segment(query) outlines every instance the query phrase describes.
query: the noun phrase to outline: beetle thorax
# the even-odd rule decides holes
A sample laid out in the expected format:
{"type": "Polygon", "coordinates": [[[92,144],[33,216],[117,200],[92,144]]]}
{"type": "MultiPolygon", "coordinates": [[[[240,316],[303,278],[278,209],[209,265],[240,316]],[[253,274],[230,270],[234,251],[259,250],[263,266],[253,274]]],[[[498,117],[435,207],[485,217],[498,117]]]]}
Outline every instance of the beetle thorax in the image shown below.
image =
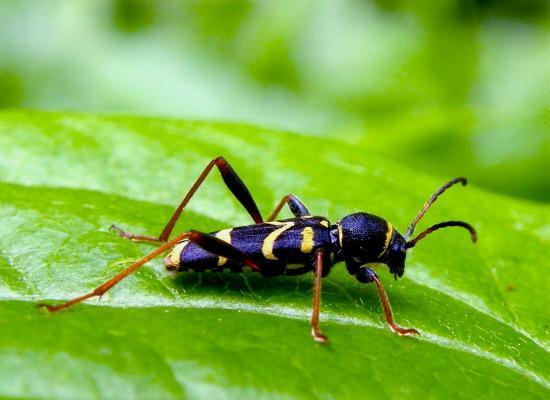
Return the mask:
{"type": "Polygon", "coordinates": [[[336,246],[341,259],[345,261],[351,274],[355,272],[359,266],[370,263],[383,263],[389,266],[390,272],[398,276],[403,275],[406,252],[405,241],[402,235],[397,232],[390,223],[384,219],[374,215],[360,212],[349,215],[344,218],[336,224],[337,232],[337,242],[336,246]]]}
{"type": "Polygon", "coordinates": [[[355,213],[345,217],[337,223],[338,231],[338,243],[345,260],[352,260],[358,264],[362,264],[382,261],[393,235],[393,226],[383,219],[374,215],[363,213],[355,213]]]}

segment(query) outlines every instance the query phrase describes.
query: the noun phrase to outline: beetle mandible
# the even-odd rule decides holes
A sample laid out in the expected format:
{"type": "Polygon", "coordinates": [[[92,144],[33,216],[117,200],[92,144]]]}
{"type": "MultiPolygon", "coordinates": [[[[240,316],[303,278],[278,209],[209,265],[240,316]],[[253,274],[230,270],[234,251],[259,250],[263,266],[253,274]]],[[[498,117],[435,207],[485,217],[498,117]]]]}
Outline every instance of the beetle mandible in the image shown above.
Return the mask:
{"type": "Polygon", "coordinates": [[[167,270],[198,272],[208,270],[218,272],[228,269],[233,272],[241,272],[245,266],[267,277],[282,275],[298,275],[314,271],[313,310],[311,320],[311,329],[314,340],[321,343],[327,343],[329,339],[320,331],[319,316],[322,280],[336,263],[344,262],[349,273],[362,283],[375,283],[387,323],[393,331],[400,335],[414,335],[419,333],[415,328],[403,328],[395,323],[390,303],[383,286],[376,272],[366,265],[373,263],[384,263],[395,278],[403,276],[407,250],[413,247],[428,234],[442,228],[455,226],[467,229],[474,243],[477,239],[476,231],[470,224],[460,221],[448,221],[435,224],[411,239],[417,224],[440,195],[454,184],[468,182],[462,177],[453,179],[442,186],[432,195],[417,214],[403,236],[389,222],[377,216],[362,212],[353,213],[332,224],[324,217],[312,216],[306,206],[293,194],[285,195],[265,221],[246,186],[224,157],[217,157],[208,164],[183,199],[158,237],[136,235],[125,231],[115,225],[111,226],[123,237],[135,241],[159,242],[163,244],[91,292],[58,305],[38,304],[51,312],[60,311],[93,297],[100,297],[124,278],[152,259],[170,250],[164,261],[167,270]],[[255,224],[206,233],[193,230],[179,234],[169,241],[170,235],[179,217],[192,197],[214,167],[218,169],[226,185],[251,216],[255,224]],[[295,218],[277,220],[277,216],[286,203],[295,218]]]}

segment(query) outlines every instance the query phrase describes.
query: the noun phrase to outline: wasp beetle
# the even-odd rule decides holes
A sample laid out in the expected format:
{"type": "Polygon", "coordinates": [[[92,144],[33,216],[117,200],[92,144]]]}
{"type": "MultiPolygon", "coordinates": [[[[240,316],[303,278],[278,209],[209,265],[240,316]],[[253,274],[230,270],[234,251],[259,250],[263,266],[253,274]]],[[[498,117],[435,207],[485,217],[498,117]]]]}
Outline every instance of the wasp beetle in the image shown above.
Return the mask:
{"type": "Polygon", "coordinates": [[[246,267],[267,277],[279,275],[298,275],[314,271],[313,310],[311,320],[312,335],[316,342],[327,343],[327,337],[322,334],[319,325],[319,315],[322,278],[328,274],[335,263],[344,262],[349,273],[362,283],[375,283],[386,320],[392,330],[400,335],[418,335],[418,330],[402,328],[395,323],[389,301],[382,284],[374,270],[367,266],[371,263],[384,263],[395,278],[403,276],[407,250],[413,247],[428,234],[442,228],[456,226],[467,229],[474,243],[477,238],[476,232],[470,224],[460,221],[447,221],[433,225],[415,237],[411,238],[417,224],[436,199],[448,188],[457,183],[466,184],[466,179],[461,177],[453,179],[439,188],[424,205],[403,236],[385,219],[364,212],[352,213],[332,225],[326,218],[312,215],[304,204],[295,196],[290,194],[283,197],[269,217],[265,221],[249,191],[230,165],[223,157],[217,157],[210,162],[187,193],[158,237],[131,234],[113,225],[120,236],[135,241],[158,242],[162,245],[109,280],[89,293],[58,305],[38,304],[51,312],[60,311],[92,297],[101,296],[120,281],[150,260],[170,250],[164,261],[166,269],[176,271],[224,271],[241,272],[246,267]],[[255,224],[206,233],[193,230],[179,234],[169,241],[169,237],[182,212],[203,181],[214,167],[218,169],[226,185],[251,216],[255,224]],[[295,218],[277,220],[277,216],[286,203],[295,218]]]}

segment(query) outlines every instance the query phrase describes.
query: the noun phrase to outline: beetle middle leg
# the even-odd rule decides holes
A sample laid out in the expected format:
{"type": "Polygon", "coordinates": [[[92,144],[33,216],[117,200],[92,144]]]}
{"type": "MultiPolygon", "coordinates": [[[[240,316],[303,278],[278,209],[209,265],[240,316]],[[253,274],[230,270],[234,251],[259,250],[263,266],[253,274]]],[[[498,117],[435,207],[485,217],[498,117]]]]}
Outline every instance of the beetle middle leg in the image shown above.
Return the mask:
{"type": "Polygon", "coordinates": [[[367,283],[375,283],[383,309],[385,317],[387,323],[394,332],[401,336],[417,335],[421,334],[416,329],[412,328],[403,328],[395,323],[391,306],[389,299],[381,282],[377,274],[372,269],[363,267],[358,271],[357,278],[360,282],[367,283]]]}
{"type": "Polygon", "coordinates": [[[288,204],[289,208],[293,214],[297,218],[311,215],[308,209],[297,197],[292,194],[288,194],[281,199],[278,204],[268,218],[267,221],[271,221],[275,220],[285,204],[288,204]]]}
{"type": "Polygon", "coordinates": [[[328,342],[328,337],[322,334],[319,324],[319,317],[321,297],[321,292],[323,272],[324,249],[318,249],[315,254],[315,273],[314,284],[313,307],[311,322],[311,329],[312,335],[315,341],[320,343],[327,344],[328,342]]]}
{"type": "Polygon", "coordinates": [[[247,187],[230,165],[223,157],[218,157],[210,161],[176,209],[164,228],[158,237],[154,237],[142,235],[136,235],[125,231],[113,224],[112,228],[116,230],[119,235],[127,239],[135,241],[166,242],[168,239],[177,221],[186,206],[200,186],[214,167],[217,167],[226,185],[256,223],[262,223],[263,219],[260,212],[247,187]]]}
{"type": "Polygon", "coordinates": [[[143,265],[149,261],[163,253],[179,242],[186,239],[195,243],[205,250],[217,255],[239,262],[257,271],[261,272],[261,268],[245,254],[233,246],[211,235],[196,231],[188,231],[163,244],[147,255],[134,263],[103,284],[99,286],[90,292],[61,304],[54,306],[46,304],[38,304],[37,307],[43,307],[52,312],[56,312],[70,307],[92,297],[100,297],[122,280],[143,265]]]}

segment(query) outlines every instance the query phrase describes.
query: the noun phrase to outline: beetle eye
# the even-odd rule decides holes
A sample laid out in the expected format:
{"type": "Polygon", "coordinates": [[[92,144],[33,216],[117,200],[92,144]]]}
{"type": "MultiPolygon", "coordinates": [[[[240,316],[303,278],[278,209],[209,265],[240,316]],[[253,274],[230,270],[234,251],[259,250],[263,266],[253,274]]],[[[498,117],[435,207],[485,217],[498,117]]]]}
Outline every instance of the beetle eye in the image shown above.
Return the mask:
{"type": "Polygon", "coordinates": [[[403,276],[405,267],[406,252],[401,244],[397,243],[392,247],[392,251],[388,255],[388,259],[387,264],[389,268],[391,273],[397,278],[403,276]]]}

